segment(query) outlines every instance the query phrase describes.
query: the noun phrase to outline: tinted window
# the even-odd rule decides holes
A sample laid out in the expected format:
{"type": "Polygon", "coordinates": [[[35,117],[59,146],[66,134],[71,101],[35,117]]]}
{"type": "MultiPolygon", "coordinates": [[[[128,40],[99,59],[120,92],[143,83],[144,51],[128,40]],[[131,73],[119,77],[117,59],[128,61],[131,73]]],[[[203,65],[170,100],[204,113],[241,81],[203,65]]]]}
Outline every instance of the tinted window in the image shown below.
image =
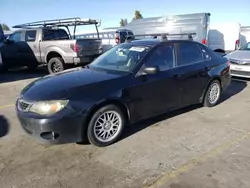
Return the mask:
{"type": "Polygon", "coordinates": [[[121,32],[120,33],[120,43],[121,43],[125,42],[127,35],[127,33],[123,31],[121,32]]]}
{"type": "Polygon", "coordinates": [[[44,30],[43,33],[43,40],[56,40],[69,39],[69,37],[66,31],[61,29],[57,29],[59,30],[44,30]]]}
{"type": "Polygon", "coordinates": [[[17,42],[21,41],[21,38],[22,32],[16,32],[12,34],[9,36],[9,39],[14,41],[17,42]]]}
{"type": "Polygon", "coordinates": [[[128,34],[131,38],[133,41],[135,38],[133,32],[129,31],[128,30],[128,34]]]}
{"type": "Polygon", "coordinates": [[[36,39],[36,31],[26,31],[25,36],[25,41],[29,42],[30,41],[35,41],[36,39]]]}
{"type": "Polygon", "coordinates": [[[174,64],[174,54],[175,54],[174,50],[174,46],[172,45],[164,45],[159,47],[152,53],[150,57],[146,63],[147,68],[148,67],[155,66],[159,66],[159,67],[161,71],[166,70],[172,68],[173,68],[174,64]]]}
{"type": "Polygon", "coordinates": [[[54,30],[44,30],[43,33],[43,40],[54,40],[55,37],[54,32],[55,34],[54,30]]]}
{"type": "Polygon", "coordinates": [[[57,30],[57,39],[69,39],[69,37],[66,31],[62,29],[58,29],[60,30],[57,30]]]}
{"type": "Polygon", "coordinates": [[[179,66],[186,65],[199,62],[203,60],[201,51],[199,49],[197,44],[195,43],[188,42],[184,43],[179,43],[179,55],[178,64],[179,66]]]}
{"type": "Polygon", "coordinates": [[[202,55],[204,60],[210,60],[211,58],[211,57],[207,49],[205,49],[207,48],[202,45],[199,45],[200,51],[201,49],[202,55]]]}

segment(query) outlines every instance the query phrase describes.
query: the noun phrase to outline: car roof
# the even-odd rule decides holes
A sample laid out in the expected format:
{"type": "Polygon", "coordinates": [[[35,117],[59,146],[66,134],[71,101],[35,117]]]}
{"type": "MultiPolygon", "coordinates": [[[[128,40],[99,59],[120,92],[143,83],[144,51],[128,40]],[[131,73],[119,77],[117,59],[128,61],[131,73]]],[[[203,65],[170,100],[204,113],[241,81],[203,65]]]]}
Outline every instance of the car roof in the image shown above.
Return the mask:
{"type": "Polygon", "coordinates": [[[139,45],[155,46],[162,43],[169,43],[167,42],[176,43],[180,43],[185,42],[196,43],[201,44],[195,41],[185,40],[169,40],[153,39],[138,39],[140,40],[135,40],[131,41],[132,44],[139,45]]]}

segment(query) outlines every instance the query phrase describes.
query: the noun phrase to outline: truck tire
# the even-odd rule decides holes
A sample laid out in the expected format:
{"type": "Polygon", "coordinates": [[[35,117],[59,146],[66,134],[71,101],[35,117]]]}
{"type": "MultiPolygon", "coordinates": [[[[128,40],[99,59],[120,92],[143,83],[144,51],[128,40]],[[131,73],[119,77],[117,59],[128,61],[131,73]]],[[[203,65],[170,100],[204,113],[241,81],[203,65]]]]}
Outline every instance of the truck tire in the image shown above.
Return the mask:
{"type": "Polygon", "coordinates": [[[51,75],[52,74],[63,71],[65,69],[65,65],[63,59],[60,57],[53,57],[55,58],[51,58],[49,61],[47,67],[48,65],[48,71],[51,75]]]}

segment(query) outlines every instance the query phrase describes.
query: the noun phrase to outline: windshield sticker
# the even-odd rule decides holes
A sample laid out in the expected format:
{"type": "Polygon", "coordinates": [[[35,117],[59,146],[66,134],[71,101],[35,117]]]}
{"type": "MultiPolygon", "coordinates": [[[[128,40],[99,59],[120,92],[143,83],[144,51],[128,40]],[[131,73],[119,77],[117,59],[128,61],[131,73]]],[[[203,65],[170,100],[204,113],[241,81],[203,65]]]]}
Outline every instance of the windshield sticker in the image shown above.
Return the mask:
{"type": "Polygon", "coordinates": [[[142,52],[147,48],[143,47],[131,47],[129,50],[131,51],[142,52]]]}

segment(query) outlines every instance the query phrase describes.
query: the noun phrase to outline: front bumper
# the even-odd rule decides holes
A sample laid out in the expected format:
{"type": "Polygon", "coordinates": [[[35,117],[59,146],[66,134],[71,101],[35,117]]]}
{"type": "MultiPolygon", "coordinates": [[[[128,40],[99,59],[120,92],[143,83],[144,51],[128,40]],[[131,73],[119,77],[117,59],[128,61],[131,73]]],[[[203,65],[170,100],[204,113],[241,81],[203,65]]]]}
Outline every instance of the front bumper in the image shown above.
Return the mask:
{"type": "Polygon", "coordinates": [[[81,115],[69,116],[63,116],[55,118],[56,117],[43,119],[35,118],[26,113],[20,112],[17,108],[17,115],[18,119],[21,124],[22,127],[26,133],[38,139],[43,142],[51,144],[60,144],[67,143],[80,142],[84,139],[84,135],[85,121],[86,117],[81,115]]]}
{"type": "Polygon", "coordinates": [[[248,78],[250,78],[250,65],[239,65],[231,64],[230,67],[231,75],[234,76],[248,78]]]}

